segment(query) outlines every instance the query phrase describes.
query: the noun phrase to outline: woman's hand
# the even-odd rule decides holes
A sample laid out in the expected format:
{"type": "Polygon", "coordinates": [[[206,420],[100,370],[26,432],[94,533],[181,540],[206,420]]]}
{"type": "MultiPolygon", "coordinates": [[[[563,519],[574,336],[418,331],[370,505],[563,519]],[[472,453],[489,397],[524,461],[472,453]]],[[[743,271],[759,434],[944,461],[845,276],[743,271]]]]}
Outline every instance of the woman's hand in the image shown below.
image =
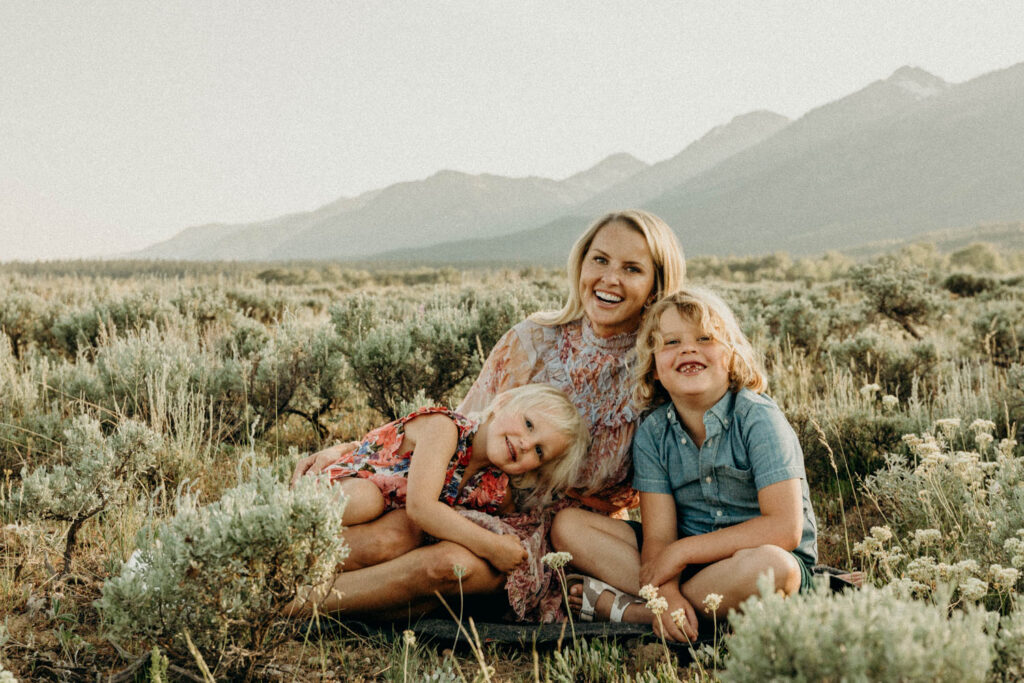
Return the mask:
{"type": "Polygon", "coordinates": [[[507,573],[527,559],[528,555],[526,549],[518,538],[513,535],[505,534],[499,535],[495,534],[496,538],[492,548],[486,558],[497,570],[503,573],[507,573]]]}
{"type": "Polygon", "coordinates": [[[656,635],[664,635],[667,639],[679,642],[694,642],[698,635],[698,622],[696,613],[690,602],[677,591],[673,591],[664,587],[660,592],[669,605],[665,613],[661,615],[661,620],[655,618],[653,625],[656,635]],[[675,622],[671,615],[679,609],[683,610],[685,617],[682,621],[681,626],[675,622]]]}
{"type": "Polygon", "coordinates": [[[356,449],[360,445],[357,440],[335,445],[300,459],[297,463],[291,479],[291,486],[295,485],[303,476],[315,476],[321,474],[326,468],[340,460],[343,455],[356,449]]]}
{"type": "Polygon", "coordinates": [[[639,577],[641,585],[651,584],[657,586],[664,584],[676,576],[685,568],[688,563],[683,555],[683,551],[680,540],[671,544],[656,556],[653,561],[642,563],[639,577]]]}

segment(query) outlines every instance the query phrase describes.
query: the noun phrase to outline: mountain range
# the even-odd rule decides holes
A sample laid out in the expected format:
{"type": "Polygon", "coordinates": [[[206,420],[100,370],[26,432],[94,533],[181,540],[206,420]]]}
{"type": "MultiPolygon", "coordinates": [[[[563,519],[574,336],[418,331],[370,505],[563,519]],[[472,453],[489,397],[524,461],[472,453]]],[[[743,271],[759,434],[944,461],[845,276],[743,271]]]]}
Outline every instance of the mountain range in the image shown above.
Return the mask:
{"type": "Polygon", "coordinates": [[[614,154],[591,168],[563,180],[506,177],[441,171],[421,181],[400,183],[351,198],[343,198],[315,210],[248,224],[195,226],[138,253],[141,258],[264,260],[317,259],[444,262],[563,262],[571,244],[590,221],[606,211],[627,207],[648,208],[673,226],[688,254],[754,254],[782,251],[807,254],[890,239],[904,239],[939,229],[1024,220],[1024,63],[955,85],[917,68],[906,67],[847,96],[812,110],[795,121],[768,111],[749,112],[715,128],[671,158],[649,165],[627,154],[614,154]]]}

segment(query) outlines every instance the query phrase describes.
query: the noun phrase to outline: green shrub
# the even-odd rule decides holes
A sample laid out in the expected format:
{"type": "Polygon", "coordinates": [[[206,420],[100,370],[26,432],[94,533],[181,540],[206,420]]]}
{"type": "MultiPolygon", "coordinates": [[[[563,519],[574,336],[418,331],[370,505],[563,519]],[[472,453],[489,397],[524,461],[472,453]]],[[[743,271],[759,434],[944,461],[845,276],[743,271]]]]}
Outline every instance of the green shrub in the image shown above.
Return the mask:
{"type": "Polygon", "coordinates": [[[953,273],[946,278],[943,282],[943,287],[950,292],[962,297],[972,297],[982,293],[994,290],[998,287],[998,283],[994,278],[966,273],[953,273]]]}
{"type": "Polygon", "coordinates": [[[986,614],[979,610],[947,614],[946,607],[900,597],[895,590],[867,588],[835,595],[822,589],[785,598],[763,584],[762,597],[752,597],[743,604],[741,612],[730,612],[730,622],[735,632],[728,638],[728,653],[721,679],[728,683],[739,683],[786,680],[801,681],[947,681],[951,683],[984,682],[993,662],[994,638],[985,632],[986,614]]]}
{"type": "Polygon", "coordinates": [[[851,271],[851,281],[864,295],[870,311],[894,321],[915,339],[922,339],[918,326],[927,324],[940,307],[939,300],[926,271],[905,258],[885,257],[874,263],[856,268],[851,271]]]}
{"type": "Polygon", "coordinates": [[[1024,302],[1011,300],[988,301],[971,324],[971,334],[968,339],[968,348],[984,353],[997,366],[1006,367],[1024,360],[1024,302]]]}
{"type": "Polygon", "coordinates": [[[883,393],[895,395],[902,400],[908,397],[915,383],[919,383],[922,390],[928,392],[934,388],[939,359],[935,345],[930,342],[917,342],[908,346],[900,344],[876,332],[864,331],[850,338],[830,343],[826,349],[837,365],[848,367],[853,376],[861,379],[866,383],[878,383],[883,393]]]}
{"type": "Polygon", "coordinates": [[[84,522],[107,508],[123,504],[131,489],[134,479],[153,463],[155,451],[160,446],[160,436],[142,424],[131,421],[122,422],[110,437],[103,436],[98,420],[84,415],[77,418],[65,434],[64,457],[66,464],[37,468],[30,473],[23,468],[21,487],[11,500],[16,515],[30,519],[49,519],[68,523],[61,575],[69,573],[77,534],[84,522]]]}
{"type": "Polygon", "coordinates": [[[105,582],[97,605],[109,634],[117,638],[147,638],[179,659],[189,658],[186,633],[218,676],[251,676],[257,663],[296,631],[297,623],[280,620],[281,611],[305,586],[319,585],[331,578],[336,566],[347,554],[340,531],[344,502],[338,490],[306,477],[291,490],[268,470],[258,470],[250,480],[225,492],[219,501],[200,508],[194,495],[181,495],[175,516],[139,533],[137,558],[105,582]]]}

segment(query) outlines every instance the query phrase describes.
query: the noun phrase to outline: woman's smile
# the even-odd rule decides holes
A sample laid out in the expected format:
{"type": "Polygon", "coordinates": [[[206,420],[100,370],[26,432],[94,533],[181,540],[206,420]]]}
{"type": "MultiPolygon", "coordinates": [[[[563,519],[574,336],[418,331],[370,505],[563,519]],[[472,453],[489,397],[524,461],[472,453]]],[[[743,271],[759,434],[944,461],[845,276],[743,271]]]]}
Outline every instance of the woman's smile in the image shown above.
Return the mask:
{"type": "Polygon", "coordinates": [[[652,295],[655,283],[655,267],[645,238],[639,231],[623,221],[612,221],[598,231],[585,254],[580,273],[580,292],[585,314],[597,336],[604,337],[635,331],[639,325],[645,307],[652,295]]]}

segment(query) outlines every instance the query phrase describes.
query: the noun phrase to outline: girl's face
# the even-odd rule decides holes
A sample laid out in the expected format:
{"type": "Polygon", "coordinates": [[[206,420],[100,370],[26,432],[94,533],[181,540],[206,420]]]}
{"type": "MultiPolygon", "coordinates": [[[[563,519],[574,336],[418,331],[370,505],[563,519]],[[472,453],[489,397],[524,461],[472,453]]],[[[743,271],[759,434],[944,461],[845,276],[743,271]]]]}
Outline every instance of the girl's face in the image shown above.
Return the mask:
{"type": "Polygon", "coordinates": [[[674,306],[662,314],[658,328],[662,341],[662,347],[655,354],[655,377],[670,395],[674,403],[706,409],[714,405],[729,388],[729,369],[732,353],[726,346],[705,334],[696,321],[684,318],[674,306]]]}
{"type": "Polygon", "coordinates": [[[604,337],[634,331],[638,328],[647,302],[652,295],[655,282],[655,266],[646,241],[642,234],[623,221],[612,221],[598,231],[584,256],[578,285],[585,314],[597,336],[604,337]]]}
{"type": "Polygon", "coordinates": [[[491,464],[511,475],[520,474],[533,470],[562,455],[569,446],[568,438],[556,428],[546,416],[542,408],[528,408],[523,410],[501,406],[493,414],[486,423],[486,455],[491,464]]]}

